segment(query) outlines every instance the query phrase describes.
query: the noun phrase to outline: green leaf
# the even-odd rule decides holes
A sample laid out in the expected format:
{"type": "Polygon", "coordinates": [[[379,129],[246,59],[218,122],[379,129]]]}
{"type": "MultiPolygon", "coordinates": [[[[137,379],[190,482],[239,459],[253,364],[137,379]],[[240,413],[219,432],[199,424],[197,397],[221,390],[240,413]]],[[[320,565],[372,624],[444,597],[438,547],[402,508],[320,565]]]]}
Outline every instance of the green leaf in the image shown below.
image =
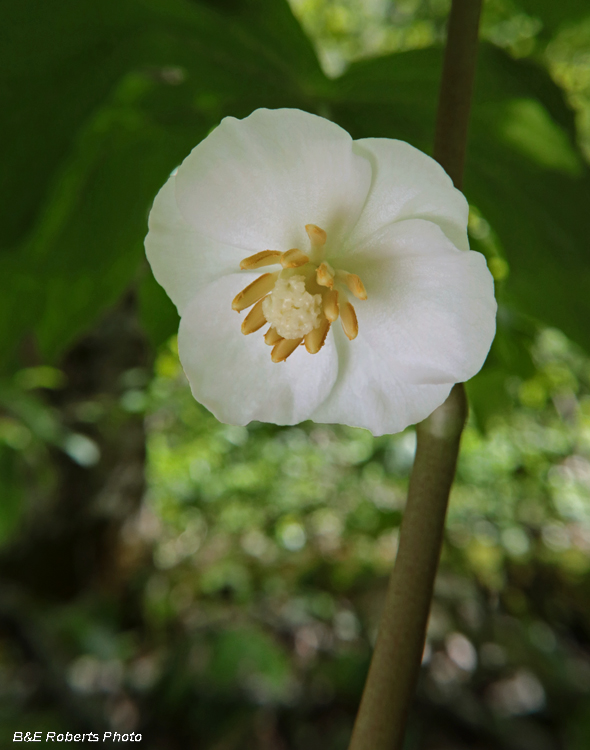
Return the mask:
{"type": "Polygon", "coordinates": [[[10,205],[0,205],[1,246],[13,246],[25,233],[47,191],[50,180],[69,150],[79,129],[111,93],[118,81],[131,70],[148,67],[181,66],[200,94],[212,94],[236,105],[242,99],[259,99],[272,93],[279,96],[299,87],[299,79],[321,75],[310,46],[284,2],[273,2],[270,13],[263,12],[267,5],[253,0],[237,4],[240,12],[227,15],[216,13],[200,3],[178,0],[50,0],[40,4],[30,0],[5,0],[2,5],[4,22],[0,28],[0,102],[2,113],[0,152],[2,159],[2,194],[11,196],[10,205]]]}
{"type": "Polygon", "coordinates": [[[259,106],[311,106],[307,91],[322,75],[313,52],[285,2],[274,2],[270,14],[263,12],[267,5],[259,0],[236,2],[231,12],[187,0],[109,0],[98,4],[89,0],[51,0],[39,7],[33,2],[10,0],[4,3],[7,21],[0,30],[1,107],[10,114],[0,126],[4,194],[11,197],[0,206],[0,235],[5,252],[0,255],[0,267],[13,293],[0,300],[0,318],[11,323],[4,325],[3,357],[11,352],[27,330],[34,329],[42,356],[54,358],[134,281],[143,255],[147,215],[154,196],[171,171],[225,114],[243,117],[259,106]]]}
{"type": "Polygon", "coordinates": [[[158,347],[167,341],[178,329],[180,319],[176,308],[163,289],[156,281],[150,269],[146,267],[146,273],[138,288],[138,312],[144,328],[153,346],[158,347]]]}
{"type": "Polygon", "coordinates": [[[482,430],[486,430],[490,424],[490,420],[496,415],[511,410],[515,403],[507,389],[508,377],[517,377],[524,380],[532,377],[536,371],[531,355],[531,349],[536,331],[535,327],[504,306],[500,306],[498,311],[496,335],[486,362],[481,371],[466,384],[470,407],[474,414],[478,425],[482,430]]]}
{"type": "Polygon", "coordinates": [[[590,15],[590,9],[587,0],[560,0],[558,3],[553,0],[519,0],[519,6],[528,14],[541,20],[543,24],[542,35],[546,37],[552,36],[563,25],[569,22],[577,22],[590,15]]]}
{"type": "Polygon", "coordinates": [[[44,214],[22,258],[39,269],[43,287],[38,297],[38,312],[35,327],[37,342],[42,354],[49,358],[56,355],[91,323],[103,309],[115,303],[136,275],[139,263],[144,259],[143,243],[148,209],[155,193],[170,173],[170,166],[181,160],[195,135],[207,133],[208,123],[194,118],[193,127],[163,127],[139,102],[157,85],[143,77],[132,76],[124,81],[111,106],[103,108],[80,135],[76,148],[47,202],[44,214]],[[127,101],[133,88],[136,92],[136,102],[127,101]]]}

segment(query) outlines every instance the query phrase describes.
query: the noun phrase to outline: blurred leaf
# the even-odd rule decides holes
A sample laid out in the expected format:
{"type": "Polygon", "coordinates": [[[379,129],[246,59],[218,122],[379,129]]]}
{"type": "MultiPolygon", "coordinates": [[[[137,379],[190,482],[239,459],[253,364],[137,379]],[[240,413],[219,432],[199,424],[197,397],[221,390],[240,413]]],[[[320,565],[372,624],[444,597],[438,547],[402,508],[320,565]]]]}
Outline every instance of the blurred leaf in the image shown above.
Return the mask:
{"type": "Polygon", "coordinates": [[[244,116],[259,106],[304,106],[309,82],[322,76],[310,45],[284,2],[273,3],[271,14],[265,13],[266,4],[255,0],[233,3],[229,11],[215,12],[203,4],[184,0],[111,0],[98,4],[88,0],[45,3],[40,9],[33,2],[4,2],[7,21],[0,32],[2,91],[0,105],[9,114],[0,128],[5,193],[12,197],[0,207],[0,228],[7,249],[0,265],[14,293],[0,301],[2,318],[11,320],[5,330],[4,357],[34,323],[42,355],[52,358],[120,296],[134,278],[143,250],[147,214],[153,197],[170,172],[225,114],[244,116]]]}
{"type": "MultiPolygon", "coordinates": [[[[0,494],[2,498],[0,505],[0,545],[4,544],[13,534],[23,513],[24,507],[24,490],[21,473],[18,469],[17,457],[15,451],[7,447],[0,442],[0,494]]],[[[3,437],[1,433],[6,427],[0,423],[0,439],[3,437]]]]}
{"type": "Polygon", "coordinates": [[[505,388],[506,376],[506,371],[503,367],[487,366],[468,382],[466,387],[470,408],[473,412],[480,428],[485,429],[493,416],[506,411],[511,403],[505,388]]]}
{"type": "Polygon", "coordinates": [[[498,311],[496,334],[489,354],[482,370],[466,384],[470,406],[481,429],[486,430],[489,426],[491,418],[512,409],[514,402],[507,389],[507,376],[515,376],[524,380],[532,377],[536,371],[531,354],[531,349],[537,332],[536,327],[501,304],[498,311]]]}
{"type": "MultiPolygon", "coordinates": [[[[99,312],[114,303],[133,279],[143,255],[143,240],[146,230],[147,211],[153,196],[170,172],[170,164],[179,161],[187,150],[190,136],[198,133],[199,123],[194,121],[191,133],[188,128],[163,127],[139,101],[156,85],[143,77],[124,80],[111,106],[103,108],[79,136],[77,147],[59,180],[27,250],[29,259],[42,271],[44,295],[38,300],[42,306],[36,328],[38,343],[43,354],[50,357],[59,352],[94,319],[99,312]],[[137,88],[137,102],[125,100],[132,88],[137,88]]],[[[207,131],[201,123],[201,135],[207,131]]]]}
{"type": "Polygon", "coordinates": [[[1,126],[2,193],[11,195],[11,201],[0,206],[1,246],[10,247],[26,232],[44,197],[53,174],[68,153],[78,129],[111,92],[113,87],[128,71],[146,66],[159,67],[183,65],[197,90],[240,100],[297,87],[295,71],[303,78],[311,73],[320,74],[319,65],[314,72],[311,48],[284,2],[274,2],[270,16],[262,12],[265,5],[255,1],[236,4],[241,14],[231,13],[230,21],[199,3],[186,0],[60,0],[52,0],[39,4],[31,0],[3,0],[3,22],[0,32],[0,104],[3,114],[1,126]],[[281,35],[274,34],[274,51],[268,47],[272,22],[279,24],[281,35]],[[259,8],[256,15],[248,14],[250,6],[259,8]],[[288,45],[288,57],[284,55],[283,43],[288,45]]]}
{"type": "Polygon", "coordinates": [[[272,637],[261,631],[250,627],[237,630],[223,630],[216,636],[209,669],[211,680],[222,688],[241,684],[256,693],[263,693],[265,698],[278,697],[284,690],[290,670],[289,659],[272,637]]]}
{"type": "Polygon", "coordinates": [[[157,347],[164,343],[168,338],[178,330],[179,316],[176,308],[163,289],[156,281],[151,272],[146,269],[146,273],[138,289],[139,315],[145,330],[154,346],[157,347]]]}
{"type": "MultiPolygon", "coordinates": [[[[305,89],[313,83],[324,78],[315,53],[313,46],[301,27],[295,20],[289,4],[283,0],[226,0],[225,4],[228,10],[227,17],[239,26],[242,30],[239,35],[244,34],[244,29],[255,29],[256,45],[262,45],[262,52],[269,60],[277,71],[281,71],[294,87],[305,89]]],[[[219,0],[207,0],[208,4],[216,10],[222,11],[224,3],[219,0]]]]}
{"type": "Polygon", "coordinates": [[[519,4],[522,9],[529,14],[540,19],[543,23],[542,34],[545,36],[550,36],[554,34],[559,27],[568,22],[574,22],[579,21],[584,18],[590,16],[590,8],[586,0],[561,0],[559,3],[554,0],[519,0],[519,4]]]}

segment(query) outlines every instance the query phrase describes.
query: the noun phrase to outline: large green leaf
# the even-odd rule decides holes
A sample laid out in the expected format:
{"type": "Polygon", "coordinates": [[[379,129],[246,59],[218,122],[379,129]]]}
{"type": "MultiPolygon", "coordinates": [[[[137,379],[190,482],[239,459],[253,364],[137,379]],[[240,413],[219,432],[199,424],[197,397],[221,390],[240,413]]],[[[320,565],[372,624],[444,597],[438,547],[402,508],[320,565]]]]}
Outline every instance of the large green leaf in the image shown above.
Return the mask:
{"type": "Polygon", "coordinates": [[[0,233],[5,251],[0,255],[0,270],[13,293],[0,300],[0,317],[4,321],[3,354],[10,350],[28,328],[34,328],[42,355],[56,355],[120,295],[136,274],[151,200],[170,172],[222,116],[245,116],[258,106],[311,106],[308,92],[322,75],[309,43],[284,2],[273,3],[270,15],[262,12],[270,7],[260,0],[235,1],[229,11],[186,0],[53,0],[41,5],[13,0],[3,3],[7,21],[0,32],[0,67],[2,78],[0,105],[9,114],[0,126],[5,201],[0,208],[0,233]]]}
{"type": "Polygon", "coordinates": [[[49,0],[40,4],[30,0],[3,0],[3,23],[0,28],[0,109],[2,113],[0,149],[2,160],[1,192],[12,197],[0,207],[0,247],[11,246],[27,231],[54,173],[71,148],[72,141],[81,126],[106,99],[122,76],[139,67],[181,66],[204,102],[209,94],[235,105],[244,99],[292,93],[320,72],[309,44],[283,2],[269,4],[245,0],[234,4],[237,10],[228,17],[191,0],[49,0]],[[277,22],[273,48],[270,43],[270,22],[277,22]],[[262,12],[263,7],[272,8],[271,16],[262,12]]]}

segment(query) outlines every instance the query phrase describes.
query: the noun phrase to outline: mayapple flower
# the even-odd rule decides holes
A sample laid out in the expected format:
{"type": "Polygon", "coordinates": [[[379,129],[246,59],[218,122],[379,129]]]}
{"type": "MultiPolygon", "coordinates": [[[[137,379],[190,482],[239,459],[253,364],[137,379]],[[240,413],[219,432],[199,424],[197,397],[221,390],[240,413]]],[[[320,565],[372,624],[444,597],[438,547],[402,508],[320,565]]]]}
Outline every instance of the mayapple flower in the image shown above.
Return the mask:
{"type": "Polygon", "coordinates": [[[178,308],[181,318],[178,342],[180,358],[195,397],[223,422],[243,425],[254,420],[290,425],[304,420],[364,427],[376,435],[396,432],[425,418],[446,399],[454,383],[467,380],[481,368],[494,336],[496,307],[492,278],[482,255],[469,250],[467,235],[468,203],[436,161],[404,142],[380,138],[355,140],[335,123],[300,110],[258,110],[241,121],[228,116],[191,153],[159,192],[150,215],[146,251],[155,276],[178,308]]]}

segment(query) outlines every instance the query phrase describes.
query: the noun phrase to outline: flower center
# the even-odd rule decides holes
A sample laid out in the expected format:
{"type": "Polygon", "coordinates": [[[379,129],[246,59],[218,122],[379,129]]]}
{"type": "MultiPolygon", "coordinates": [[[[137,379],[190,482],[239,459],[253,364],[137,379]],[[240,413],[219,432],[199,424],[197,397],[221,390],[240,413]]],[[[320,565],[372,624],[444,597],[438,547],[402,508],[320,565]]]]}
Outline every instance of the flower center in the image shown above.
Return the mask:
{"type": "Polygon", "coordinates": [[[279,278],[276,283],[272,292],[262,300],[262,311],[266,320],[277,332],[282,338],[289,339],[301,338],[311,331],[319,326],[322,316],[322,294],[312,294],[306,290],[306,278],[302,275],[295,275],[289,278],[279,278]]]}
{"type": "Polygon", "coordinates": [[[323,250],[327,237],[325,231],[315,225],[309,224],[305,227],[310,240],[311,249],[308,256],[296,248],[283,252],[269,250],[260,252],[243,260],[239,266],[244,270],[251,270],[271,265],[280,264],[283,270],[272,273],[264,273],[237,295],[232,302],[233,309],[239,312],[252,306],[240,329],[245,334],[253,333],[269,322],[270,326],[264,337],[267,344],[273,347],[271,357],[273,362],[285,361],[302,342],[309,353],[315,354],[322,348],[332,323],[340,317],[345,334],[352,341],[358,334],[358,322],[354,308],[348,299],[345,287],[358,299],[365,300],[367,296],[363,283],[357,275],[335,269],[323,259],[323,250]]]}

